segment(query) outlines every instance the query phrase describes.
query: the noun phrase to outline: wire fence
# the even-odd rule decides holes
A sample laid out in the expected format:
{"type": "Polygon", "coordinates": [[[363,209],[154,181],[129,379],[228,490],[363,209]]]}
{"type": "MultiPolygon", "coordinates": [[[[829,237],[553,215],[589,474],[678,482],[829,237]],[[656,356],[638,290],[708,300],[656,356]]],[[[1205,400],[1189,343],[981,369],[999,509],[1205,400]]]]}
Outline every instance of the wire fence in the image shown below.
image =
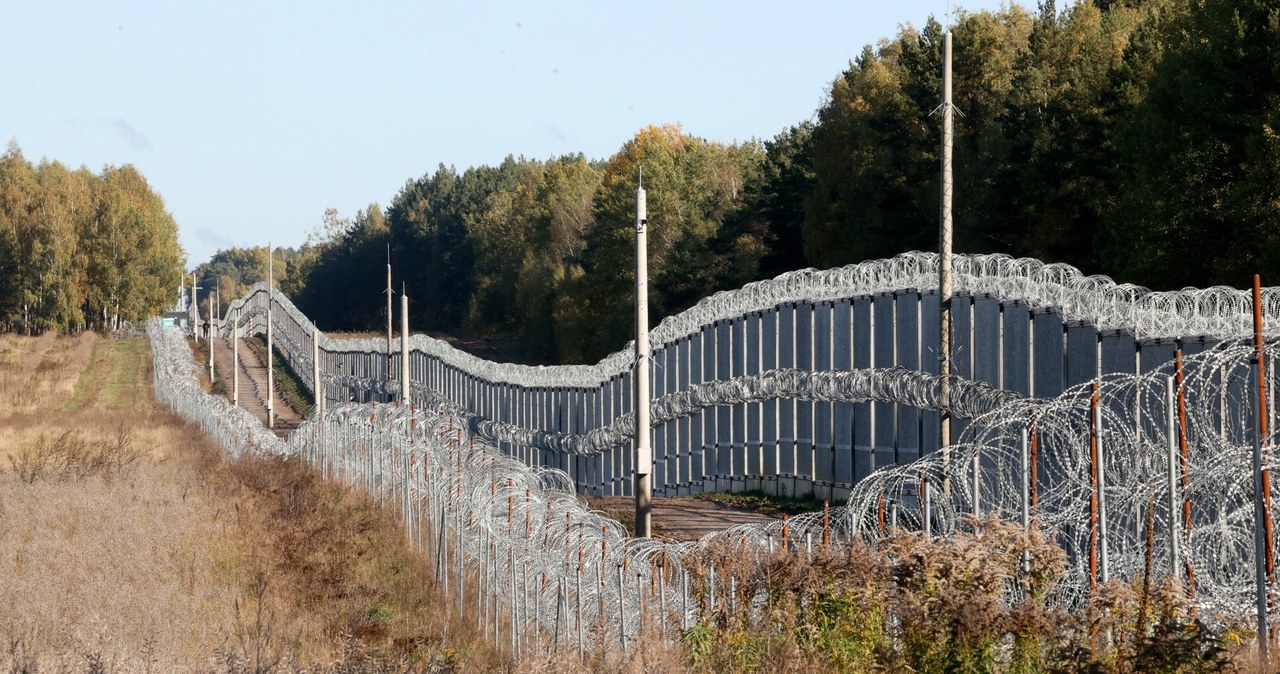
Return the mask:
{"type": "MultiPolygon", "coordinates": [[[[930,375],[938,372],[937,336],[936,255],[910,253],[827,271],[803,270],[711,296],[652,330],[651,390],[660,401],[697,400],[692,414],[660,416],[654,430],[653,488],[657,496],[756,488],[770,493],[847,500],[855,484],[886,465],[909,462],[938,450],[938,416],[931,406],[914,404],[917,383],[898,393],[890,385],[865,396],[805,397],[806,389],[831,385],[840,390],[889,379],[894,368],[930,375]],[[767,389],[795,384],[797,394],[772,396],[767,389]],[[886,371],[872,378],[845,372],[886,371]],[[765,395],[738,392],[742,386],[765,395]]],[[[321,404],[397,399],[406,359],[412,403],[453,402],[456,411],[492,425],[474,429],[526,463],[564,470],[580,493],[630,496],[633,453],[627,443],[633,410],[632,353],[628,347],[593,365],[538,367],[489,362],[422,335],[410,336],[406,357],[399,340],[342,340],[325,335],[283,295],[260,284],[230,306],[219,327],[223,336],[264,333],[270,308],[276,347],[321,404]]],[[[1179,349],[1190,355],[1249,332],[1251,316],[1247,294],[1230,288],[1190,289],[1163,294],[1083,275],[1073,268],[996,255],[957,256],[953,373],[1023,397],[1055,398],[1074,385],[1112,375],[1158,371],[1179,349]]],[[[1263,291],[1264,317],[1280,320],[1280,290],[1263,291]]]]}
{"type": "MultiPolygon", "coordinates": [[[[936,366],[927,359],[929,290],[901,301],[903,288],[929,288],[936,283],[936,255],[910,253],[825,272],[803,270],[711,297],[656,327],[653,419],[670,464],[654,463],[673,490],[693,485],[699,471],[713,486],[791,476],[793,494],[821,484],[842,485],[843,506],[778,522],[734,527],[690,543],[628,538],[621,524],[584,506],[575,492],[628,493],[634,420],[629,398],[631,353],[625,349],[595,364],[544,368],[487,362],[419,334],[409,340],[411,405],[336,402],[334,390],[390,399],[398,390],[396,357],[382,340],[335,340],[323,334],[283,296],[261,284],[230,306],[221,326],[224,337],[264,332],[269,311],[277,348],[308,384],[327,393],[323,410],[283,440],[222,397],[206,395],[196,383],[190,352],[179,333],[150,323],[158,397],[213,436],[230,456],[259,453],[303,457],[327,476],[366,489],[403,518],[409,538],[431,560],[449,606],[516,651],[558,646],[625,651],[647,635],[671,637],[720,610],[760,611],[759,577],[765,559],[780,550],[811,555],[815,534],[826,548],[876,540],[905,529],[946,537],[962,529],[967,514],[996,516],[1049,530],[1067,551],[1071,570],[1050,594],[1051,602],[1077,605],[1103,580],[1139,578],[1147,563],[1187,580],[1205,614],[1239,618],[1254,606],[1253,446],[1258,413],[1256,380],[1266,386],[1268,428],[1274,430],[1277,344],[1267,344],[1260,378],[1249,346],[1236,340],[1252,331],[1248,295],[1225,287],[1157,294],[1057,265],[997,256],[957,256],[957,291],[969,294],[969,360],[950,381],[949,412],[964,422],[958,443],[939,452],[921,437],[942,404],[936,366]],[[733,563],[710,552],[727,545],[736,551],[733,563]],[[1189,355],[1170,361],[1179,346],[1189,355]]],[[[1263,313],[1272,324],[1280,315],[1280,290],[1263,291],[1263,313]]],[[[1275,469],[1274,452],[1266,451],[1263,467],[1275,469]]],[[[1270,433],[1257,439],[1264,449],[1275,445],[1270,433]]]]}
{"type": "MultiPolygon", "coordinates": [[[[753,587],[749,569],[784,547],[797,554],[812,554],[814,534],[833,547],[880,538],[906,528],[944,537],[962,528],[961,514],[993,514],[1051,530],[1069,553],[1071,571],[1052,593],[1051,602],[1080,603],[1100,578],[1139,578],[1147,559],[1176,576],[1194,568],[1196,600],[1209,616],[1247,616],[1254,601],[1252,586],[1254,520],[1250,462],[1255,405],[1248,392],[1253,355],[1247,344],[1228,344],[1182,361],[1180,386],[1174,369],[1108,377],[1096,388],[1080,385],[1053,399],[1030,399],[970,383],[953,389],[957,407],[975,416],[957,445],[909,464],[884,468],[856,485],[846,505],[776,523],[737,526],[690,543],[628,538],[621,524],[583,506],[565,472],[526,464],[497,448],[490,428],[442,397],[418,407],[373,403],[340,405],[305,423],[284,440],[223,397],[202,392],[183,336],[154,322],[147,327],[154,346],[157,397],[212,435],[230,456],[260,453],[304,458],[327,476],[367,490],[403,518],[410,541],[431,559],[450,610],[471,617],[499,643],[508,643],[515,653],[558,646],[625,651],[646,635],[672,637],[721,610],[759,610],[764,597],[741,597],[740,587],[753,587]],[[731,565],[708,552],[727,543],[739,552],[731,565]]],[[[827,400],[881,396],[925,407],[936,406],[936,381],[900,369],[821,377],[786,370],[736,382],[717,382],[717,392],[675,395],[654,405],[660,416],[679,417],[707,405],[790,395],[827,400]]],[[[1265,349],[1267,362],[1280,355],[1275,343],[1265,349]]],[[[591,444],[584,436],[559,442],[591,444]]],[[[1265,466],[1275,469],[1275,456],[1268,453],[1265,466]]]]}

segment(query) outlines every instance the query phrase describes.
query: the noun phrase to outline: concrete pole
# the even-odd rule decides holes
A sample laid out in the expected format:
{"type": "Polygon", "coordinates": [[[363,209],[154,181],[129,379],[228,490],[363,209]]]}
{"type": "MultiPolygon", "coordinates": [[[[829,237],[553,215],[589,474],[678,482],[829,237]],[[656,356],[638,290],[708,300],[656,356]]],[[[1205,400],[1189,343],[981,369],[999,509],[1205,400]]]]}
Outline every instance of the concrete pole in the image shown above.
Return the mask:
{"type": "Polygon", "coordinates": [[[231,338],[233,347],[233,396],[232,400],[234,405],[239,406],[239,393],[238,374],[240,367],[240,362],[238,353],[240,308],[237,308],[234,313],[231,338]]]}
{"type": "Polygon", "coordinates": [[[273,345],[273,334],[272,307],[274,302],[273,249],[269,242],[268,251],[268,291],[267,316],[267,370],[266,374],[268,391],[267,398],[268,428],[274,428],[275,415],[274,408],[273,345]]]}
{"type": "Polygon", "coordinates": [[[188,312],[192,322],[192,330],[195,337],[195,342],[199,345],[200,339],[199,312],[198,311],[198,291],[203,288],[198,286],[195,274],[192,274],[193,280],[191,298],[191,306],[188,312]]]}
{"type": "Polygon", "coordinates": [[[635,221],[636,245],[636,355],[633,376],[635,388],[635,427],[636,449],[635,477],[636,537],[651,537],[651,493],[650,474],[653,455],[650,422],[650,362],[649,325],[647,298],[647,199],[642,183],[636,192],[636,216],[635,221]]]}
{"type": "Polygon", "coordinates": [[[951,312],[953,291],[952,278],[952,180],[953,115],[952,98],[952,37],[949,30],[944,36],[944,50],[942,124],[941,181],[939,281],[940,327],[939,363],[940,385],[940,443],[943,465],[943,497],[950,497],[951,455],[951,430],[950,395],[952,316],[951,312]]]}
{"type": "Polygon", "coordinates": [[[321,379],[319,349],[319,343],[320,331],[313,325],[312,342],[313,377],[312,381],[314,404],[313,416],[318,418],[323,414],[324,398],[324,394],[321,379]]]}
{"type": "Polygon", "coordinates": [[[208,364],[210,381],[211,385],[215,380],[214,355],[214,337],[215,331],[214,327],[215,315],[215,308],[212,295],[210,298],[210,305],[208,309],[209,317],[209,330],[208,341],[209,355],[208,364]]]}
{"type": "Polygon", "coordinates": [[[410,395],[409,366],[409,334],[408,301],[407,294],[402,286],[401,307],[401,344],[400,401],[403,406],[411,404],[410,395]]]}
{"type": "Polygon", "coordinates": [[[922,531],[925,538],[928,539],[932,537],[932,509],[927,473],[921,468],[918,491],[920,506],[922,531]]]}
{"type": "Polygon", "coordinates": [[[392,272],[390,260],[389,243],[387,249],[387,285],[386,289],[387,301],[387,335],[386,368],[387,393],[388,399],[390,396],[390,386],[392,363],[393,350],[392,346],[393,324],[393,316],[392,312],[393,306],[392,272]]]}

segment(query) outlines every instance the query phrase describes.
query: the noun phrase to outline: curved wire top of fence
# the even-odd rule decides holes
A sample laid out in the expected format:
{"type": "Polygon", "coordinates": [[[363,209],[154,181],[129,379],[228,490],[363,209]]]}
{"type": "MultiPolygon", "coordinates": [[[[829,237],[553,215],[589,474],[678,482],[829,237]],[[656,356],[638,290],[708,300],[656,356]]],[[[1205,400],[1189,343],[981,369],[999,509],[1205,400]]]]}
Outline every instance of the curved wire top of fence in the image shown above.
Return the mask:
{"type": "MultiPolygon", "coordinates": [[[[847,504],[832,511],[831,533],[834,540],[875,539],[898,528],[918,529],[927,519],[935,536],[956,533],[963,513],[995,513],[1010,520],[1026,507],[1027,443],[1036,436],[1047,450],[1031,460],[1041,476],[1032,516],[1072,552],[1069,572],[1054,591],[1055,601],[1074,602],[1087,595],[1091,582],[1085,552],[1096,546],[1090,538],[1089,501],[1105,496],[1109,549],[1101,552],[1113,578],[1140,578],[1145,564],[1176,572],[1175,554],[1164,543],[1177,540],[1181,554],[1196,571],[1199,604],[1220,615],[1246,615],[1252,605],[1250,577],[1253,528],[1249,379],[1253,352],[1247,344],[1228,343],[1185,360],[1186,422],[1180,431],[1175,425],[1168,371],[1106,376],[1099,384],[1097,455],[1106,469],[1106,482],[1091,482],[1091,385],[1075,386],[1054,399],[1006,398],[973,407],[980,413],[949,452],[931,454],[909,464],[882,468],[857,484],[847,504]],[[1186,439],[1185,463],[1179,470],[1175,453],[1178,438],[1186,439]],[[1190,519],[1179,514],[1182,502],[1194,504],[1190,519]],[[886,528],[886,502],[894,509],[886,528]]],[[[549,578],[573,579],[585,554],[610,569],[625,563],[641,571],[660,558],[680,570],[717,541],[743,544],[763,555],[790,530],[795,541],[807,531],[821,529],[819,512],[769,524],[736,526],[683,544],[625,537],[619,524],[590,510],[570,493],[568,477],[558,471],[529,467],[482,441],[467,443],[468,423],[442,399],[425,409],[379,404],[343,405],[305,423],[286,440],[278,439],[224,397],[206,394],[196,382],[194,361],[179,333],[152,325],[157,397],[203,427],[232,455],[255,451],[294,455],[379,473],[376,482],[417,494],[432,494],[460,528],[490,532],[502,558],[549,578]]],[[[638,588],[610,589],[609,606],[636,606],[638,588]]],[[[902,373],[884,369],[867,375],[889,386],[902,373]]],[[[1270,342],[1266,362],[1280,358],[1280,343],[1270,342]]],[[[980,387],[957,395],[984,399],[991,394],[980,387]]],[[[1280,455],[1268,452],[1266,468],[1280,470],[1280,455]]],[[[1275,430],[1262,443],[1273,446],[1275,430]]]]}
{"type": "MultiPolygon", "coordinates": [[[[956,255],[953,264],[956,293],[990,297],[1039,309],[1056,311],[1064,320],[1087,323],[1101,331],[1120,330],[1133,333],[1138,338],[1171,338],[1205,336],[1223,340],[1252,333],[1252,310],[1249,292],[1221,286],[1156,293],[1140,286],[1117,284],[1106,276],[1086,276],[1070,265],[997,254],[956,255]]],[[[717,322],[792,303],[830,301],[907,290],[932,290],[938,284],[938,255],[914,250],[888,259],[869,261],[827,270],[803,269],[749,284],[737,290],[716,292],[683,312],[665,318],[651,333],[651,344],[660,345],[686,338],[717,322]]],[[[592,387],[628,371],[635,358],[631,343],[593,365],[534,366],[492,362],[461,351],[445,342],[416,333],[410,339],[410,347],[487,381],[527,386],[592,387]]],[[[383,352],[386,347],[381,339],[336,339],[320,333],[320,346],[328,351],[383,352]]],[[[261,282],[228,306],[226,318],[239,308],[241,323],[261,312],[267,283],[261,282]]],[[[277,290],[275,304],[309,335],[316,331],[314,324],[277,290]]],[[[1280,287],[1263,289],[1264,315],[1272,326],[1280,319],[1280,287]]]]}

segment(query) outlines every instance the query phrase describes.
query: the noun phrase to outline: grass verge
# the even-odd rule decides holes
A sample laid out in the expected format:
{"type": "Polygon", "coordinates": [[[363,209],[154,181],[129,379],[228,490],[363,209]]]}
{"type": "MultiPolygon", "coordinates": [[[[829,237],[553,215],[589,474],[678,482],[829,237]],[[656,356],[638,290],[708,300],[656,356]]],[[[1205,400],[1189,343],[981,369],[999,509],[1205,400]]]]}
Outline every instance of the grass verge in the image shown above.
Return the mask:
{"type": "MultiPolygon", "coordinates": [[[[314,404],[306,386],[303,381],[288,363],[287,359],[278,350],[273,348],[274,354],[272,361],[273,371],[278,393],[284,401],[288,405],[304,418],[309,418],[314,411],[314,404]]],[[[245,340],[255,352],[261,362],[266,363],[266,342],[264,337],[257,335],[254,339],[245,340]]]]}
{"type": "Polygon", "coordinates": [[[0,336],[0,381],[15,383],[39,376],[43,393],[29,398],[31,410],[9,416],[0,431],[0,632],[0,671],[37,672],[361,673],[509,671],[514,665],[476,633],[473,615],[464,620],[445,615],[423,555],[411,550],[397,518],[360,492],[323,480],[309,466],[280,457],[228,461],[202,432],[154,402],[148,341],[90,337],[34,339],[0,336]],[[52,368],[50,354],[62,354],[61,365],[52,368]]]}
{"type": "Polygon", "coordinates": [[[810,497],[800,498],[770,495],[760,490],[749,490],[735,493],[727,492],[714,492],[698,493],[672,498],[689,498],[707,501],[731,507],[760,513],[776,517],[823,511],[824,501],[810,497]]]}

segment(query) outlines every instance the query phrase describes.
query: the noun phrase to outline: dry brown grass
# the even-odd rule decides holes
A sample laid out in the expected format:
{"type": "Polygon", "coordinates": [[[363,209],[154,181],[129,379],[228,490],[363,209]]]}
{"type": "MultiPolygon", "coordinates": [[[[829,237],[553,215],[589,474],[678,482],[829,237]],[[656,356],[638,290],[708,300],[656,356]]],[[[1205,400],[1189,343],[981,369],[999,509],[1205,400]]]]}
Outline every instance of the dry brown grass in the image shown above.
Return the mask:
{"type": "Polygon", "coordinates": [[[42,479],[24,484],[13,471],[0,476],[0,488],[6,495],[0,520],[0,548],[8,552],[0,560],[0,576],[7,580],[0,589],[0,636],[6,646],[21,641],[34,658],[46,662],[76,662],[88,653],[98,653],[114,661],[132,658],[148,649],[169,666],[203,661],[233,629],[231,609],[238,592],[236,581],[236,542],[216,499],[183,461],[141,463],[112,478],[103,473],[79,479],[42,479]]]}
{"type": "Polygon", "coordinates": [[[92,660],[110,671],[125,662],[149,664],[168,670],[206,662],[236,629],[233,609],[241,591],[240,545],[225,505],[196,470],[213,451],[193,429],[155,404],[151,388],[150,350],[145,339],[114,340],[87,333],[72,338],[0,336],[0,395],[9,402],[0,418],[0,536],[0,660],[16,671],[42,664],[45,670],[84,670],[92,660]]]}
{"type": "Polygon", "coordinates": [[[43,443],[54,442],[68,432],[87,439],[108,438],[123,424],[129,428],[134,448],[152,460],[169,457],[186,432],[184,424],[156,406],[151,386],[150,350],[145,339],[120,340],[101,337],[91,332],[72,337],[0,335],[0,402],[7,400],[8,405],[0,404],[0,468],[9,468],[13,459],[43,443]]]}
{"type": "Polygon", "coordinates": [[[299,636],[298,656],[305,662],[324,662],[335,657],[334,644],[354,639],[367,650],[410,663],[443,667],[445,663],[470,671],[491,671],[505,667],[505,661],[468,622],[451,621],[440,608],[442,603],[426,558],[407,547],[405,531],[397,519],[362,492],[322,480],[312,468],[295,460],[259,457],[225,465],[220,487],[256,519],[245,521],[254,544],[255,566],[293,606],[292,627],[299,636]]]}
{"type": "Polygon", "coordinates": [[[252,459],[229,464],[200,432],[156,404],[151,391],[149,347],[145,340],[111,340],[90,335],[64,339],[0,337],[0,391],[11,393],[24,377],[33,384],[23,403],[0,418],[0,671],[149,672],[316,672],[495,671],[509,666],[473,629],[446,620],[423,559],[408,549],[398,521],[359,493],[321,481],[307,466],[283,459],[252,459]]]}

